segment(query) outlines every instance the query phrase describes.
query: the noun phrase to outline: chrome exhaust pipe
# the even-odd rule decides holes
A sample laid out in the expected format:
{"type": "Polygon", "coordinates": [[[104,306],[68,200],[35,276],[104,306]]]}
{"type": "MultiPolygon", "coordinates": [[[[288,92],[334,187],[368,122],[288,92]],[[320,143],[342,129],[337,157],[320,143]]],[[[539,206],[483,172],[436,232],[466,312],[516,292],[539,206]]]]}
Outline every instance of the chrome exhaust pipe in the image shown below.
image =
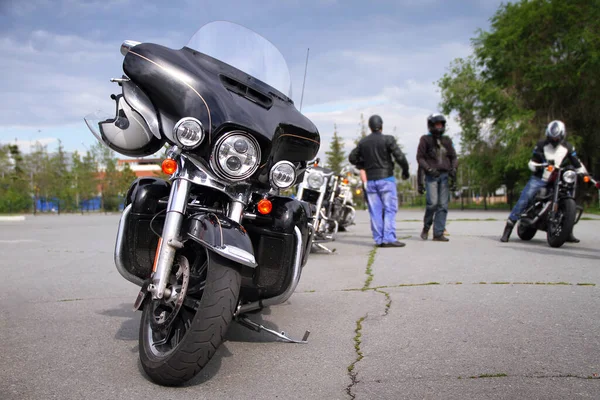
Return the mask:
{"type": "Polygon", "coordinates": [[[132,206],[130,203],[123,211],[119,223],[115,247],[114,257],[114,261],[117,269],[120,274],[127,280],[141,287],[142,287],[144,280],[132,274],[125,268],[125,264],[123,260],[123,255],[125,243],[124,240],[124,235],[127,224],[127,220],[132,206]]]}

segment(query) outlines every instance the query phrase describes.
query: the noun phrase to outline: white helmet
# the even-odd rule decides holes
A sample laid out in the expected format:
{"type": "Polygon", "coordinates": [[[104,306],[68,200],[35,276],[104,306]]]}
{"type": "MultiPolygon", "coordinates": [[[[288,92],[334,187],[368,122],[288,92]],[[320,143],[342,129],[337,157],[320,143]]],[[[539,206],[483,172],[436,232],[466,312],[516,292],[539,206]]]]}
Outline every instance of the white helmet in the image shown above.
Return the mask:
{"type": "Polygon", "coordinates": [[[550,122],[547,127],[545,132],[547,139],[556,145],[564,140],[566,136],[566,129],[565,125],[562,121],[558,120],[553,120],[555,121],[550,122]]]}

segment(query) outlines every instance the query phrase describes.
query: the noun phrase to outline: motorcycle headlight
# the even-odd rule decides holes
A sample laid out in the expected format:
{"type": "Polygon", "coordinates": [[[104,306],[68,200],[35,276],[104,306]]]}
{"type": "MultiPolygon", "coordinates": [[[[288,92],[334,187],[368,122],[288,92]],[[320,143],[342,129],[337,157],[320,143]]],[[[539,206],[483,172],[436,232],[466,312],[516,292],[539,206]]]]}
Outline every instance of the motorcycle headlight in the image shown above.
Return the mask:
{"type": "Polygon", "coordinates": [[[562,177],[563,181],[568,184],[573,184],[576,180],[577,176],[576,172],[569,170],[564,173],[562,177]]]}
{"type": "Polygon", "coordinates": [[[273,166],[270,172],[270,182],[273,187],[280,189],[285,189],[291,187],[294,183],[296,179],[296,170],[294,166],[291,162],[287,161],[280,161],[273,166]]]}
{"type": "Polygon", "coordinates": [[[319,189],[322,185],[324,181],[324,177],[319,173],[315,172],[309,174],[307,180],[308,186],[312,189],[319,189]]]}
{"type": "Polygon", "coordinates": [[[194,118],[187,117],[178,121],[173,128],[173,136],[181,147],[185,149],[192,149],[197,147],[201,143],[204,138],[204,132],[203,127],[200,121],[194,118]]]}
{"type": "Polygon", "coordinates": [[[211,164],[216,173],[227,179],[237,181],[249,178],[258,169],[261,157],[260,147],[257,141],[251,136],[243,132],[235,131],[226,134],[219,139],[215,145],[211,159],[211,164]]]}

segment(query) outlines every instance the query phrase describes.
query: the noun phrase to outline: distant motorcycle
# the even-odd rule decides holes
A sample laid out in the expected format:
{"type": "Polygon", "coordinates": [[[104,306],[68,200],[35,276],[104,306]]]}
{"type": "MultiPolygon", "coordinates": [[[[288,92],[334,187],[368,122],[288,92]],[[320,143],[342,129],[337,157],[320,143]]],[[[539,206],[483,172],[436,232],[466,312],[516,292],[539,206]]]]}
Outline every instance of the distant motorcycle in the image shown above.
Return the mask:
{"type": "Polygon", "coordinates": [[[351,165],[348,165],[343,168],[339,177],[338,191],[334,199],[332,210],[332,219],[338,221],[339,229],[340,232],[345,232],[349,226],[353,225],[354,223],[356,212],[354,198],[354,191],[358,189],[362,191],[362,184],[359,171],[351,165]]]}
{"type": "Polygon", "coordinates": [[[298,200],[308,203],[312,210],[312,217],[310,221],[314,231],[312,243],[312,250],[320,249],[332,254],[335,250],[328,249],[324,244],[335,240],[335,236],[339,228],[339,223],[331,217],[332,206],[336,191],[338,187],[339,177],[335,175],[331,169],[319,166],[320,160],[316,159],[315,161],[310,163],[305,172],[303,181],[299,184],[296,196],[298,200]]]}
{"type": "MultiPolygon", "coordinates": [[[[562,246],[569,237],[575,224],[577,224],[584,209],[576,204],[574,199],[577,187],[577,174],[574,168],[570,166],[565,167],[555,166],[552,162],[541,164],[545,169],[543,179],[549,183],[537,194],[534,203],[521,216],[517,230],[519,238],[526,241],[531,240],[539,230],[546,232],[549,246],[557,248],[562,246]]],[[[584,182],[591,182],[600,188],[599,183],[585,175],[583,178],[584,182]]]]}

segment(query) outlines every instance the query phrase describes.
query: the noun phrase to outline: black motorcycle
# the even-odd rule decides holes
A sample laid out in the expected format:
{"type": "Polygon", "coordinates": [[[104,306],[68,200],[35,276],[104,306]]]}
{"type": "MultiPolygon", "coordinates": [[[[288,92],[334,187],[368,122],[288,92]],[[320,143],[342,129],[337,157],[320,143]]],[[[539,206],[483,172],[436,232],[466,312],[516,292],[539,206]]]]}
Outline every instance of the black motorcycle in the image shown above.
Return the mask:
{"type": "Polygon", "coordinates": [[[85,117],[88,127],[100,141],[119,153],[135,157],[153,154],[166,144],[170,145],[161,169],[171,177],[168,181],[153,177],[136,179],[129,190],[119,225],[115,249],[116,268],[124,278],[141,287],[134,309],[142,311],[139,335],[139,355],[144,370],[154,382],[164,385],[178,385],[197,375],[216,352],[232,320],[257,331],[264,330],[288,342],[306,342],[309,332],[300,340],[292,340],[283,333],[269,330],[247,318],[249,312],[285,302],[294,292],[309,254],[312,238],[310,207],[303,202],[279,195],[280,190],[290,188],[297,180],[301,180],[308,161],[315,157],[320,147],[319,134],[314,124],[296,109],[291,99],[290,74],[283,56],[270,42],[244,27],[220,20],[203,26],[185,47],[175,50],[155,44],[126,41],[121,46],[124,76],[112,80],[120,85],[122,93],[113,96],[117,112],[105,117],[98,113],[85,117]]]}
{"type": "Polygon", "coordinates": [[[312,250],[320,249],[330,253],[336,252],[331,250],[323,244],[334,241],[339,228],[339,222],[332,217],[333,202],[338,186],[339,178],[331,169],[319,166],[320,160],[318,159],[309,164],[304,176],[304,179],[299,183],[296,197],[300,200],[310,205],[313,213],[310,222],[314,230],[314,234],[312,246],[312,250]]]}
{"type": "MultiPolygon", "coordinates": [[[[539,230],[546,232],[548,244],[552,247],[561,247],[568,239],[575,224],[577,224],[583,212],[583,207],[577,206],[574,199],[577,187],[577,173],[574,168],[570,166],[564,167],[556,166],[551,163],[545,163],[541,165],[544,169],[544,178],[549,183],[537,193],[534,203],[521,215],[517,230],[519,238],[526,241],[531,240],[539,230]]],[[[583,181],[596,183],[586,175],[583,181]]]]}

